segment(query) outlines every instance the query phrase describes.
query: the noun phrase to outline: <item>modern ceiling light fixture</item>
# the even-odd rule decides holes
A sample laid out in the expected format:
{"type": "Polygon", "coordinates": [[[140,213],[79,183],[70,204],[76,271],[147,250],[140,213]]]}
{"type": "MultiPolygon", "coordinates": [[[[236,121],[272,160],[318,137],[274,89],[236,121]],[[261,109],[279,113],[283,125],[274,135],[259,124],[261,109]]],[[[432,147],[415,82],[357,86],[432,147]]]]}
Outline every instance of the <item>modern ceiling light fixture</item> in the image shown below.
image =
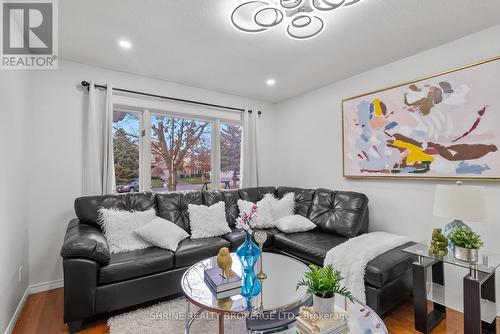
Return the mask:
{"type": "Polygon", "coordinates": [[[234,27],[241,31],[248,33],[260,33],[277,26],[285,21],[285,33],[291,38],[299,40],[304,40],[312,38],[320,34],[325,29],[325,20],[322,16],[323,12],[331,11],[342,7],[346,7],[360,2],[362,0],[251,0],[247,0],[235,6],[230,15],[230,19],[234,27]]]}

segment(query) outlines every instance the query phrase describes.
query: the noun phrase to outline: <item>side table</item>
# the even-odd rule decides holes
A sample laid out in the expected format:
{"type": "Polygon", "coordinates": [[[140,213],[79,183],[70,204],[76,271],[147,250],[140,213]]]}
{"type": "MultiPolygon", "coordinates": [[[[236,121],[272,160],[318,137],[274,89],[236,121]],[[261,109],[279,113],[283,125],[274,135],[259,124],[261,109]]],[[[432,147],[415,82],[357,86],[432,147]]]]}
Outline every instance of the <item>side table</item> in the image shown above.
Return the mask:
{"type": "Polygon", "coordinates": [[[403,250],[403,251],[418,256],[417,260],[413,265],[414,314],[416,330],[422,333],[430,333],[440,321],[446,317],[446,307],[451,305],[462,304],[462,308],[457,310],[464,312],[464,333],[470,334],[491,333],[497,333],[496,328],[495,270],[500,264],[500,255],[494,254],[480,253],[480,261],[476,263],[465,262],[455,258],[451,252],[444,256],[433,255],[428,253],[428,246],[422,243],[418,243],[403,250]],[[469,273],[463,278],[463,295],[445,290],[444,263],[468,269],[469,273]],[[429,313],[427,303],[428,299],[433,302],[433,310],[429,313]],[[432,282],[427,282],[427,270],[432,272],[432,282]],[[461,303],[458,299],[462,298],[461,303]]]}

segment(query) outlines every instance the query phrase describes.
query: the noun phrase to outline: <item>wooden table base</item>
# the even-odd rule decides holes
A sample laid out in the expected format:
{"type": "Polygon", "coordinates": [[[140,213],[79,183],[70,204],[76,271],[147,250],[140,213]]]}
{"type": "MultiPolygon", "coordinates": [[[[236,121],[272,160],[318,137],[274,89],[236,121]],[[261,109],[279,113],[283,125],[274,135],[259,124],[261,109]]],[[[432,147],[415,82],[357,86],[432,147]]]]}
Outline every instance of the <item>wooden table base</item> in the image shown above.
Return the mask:
{"type": "MultiPolygon", "coordinates": [[[[444,305],[434,302],[432,311],[428,312],[427,293],[427,286],[426,281],[428,268],[432,268],[432,283],[444,286],[444,265],[442,261],[419,257],[418,261],[413,264],[413,277],[414,311],[415,329],[420,332],[426,334],[430,333],[446,316],[446,308],[444,305]]],[[[481,299],[485,299],[495,303],[495,273],[486,274],[473,269],[471,269],[469,274],[463,278],[464,330],[465,334],[496,334],[496,318],[490,323],[481,320],[481,299]]]]}
{"type": "Polygon", "coordinates": [[[419,261],[413,264],[414,313],[415,329],[420,332],[426,334],[431,332],[446,316],[446,307],[438,303],[433,303],[433,310],[429,313],[427,302],[427,285],[426,287],[427,270],[430,266],[432,269],[432,280],[433,282],[444,286],[444,267],[443,262],[430,260],[429,259],[419,258],[419,261]]]}
{"type": "Polygon", "coordinates": [[[495,274],[486,274],[471,270],[471,273],[465,276],[463,280],[464,296],[464,333],[471,334],[496,334],[496,317],[491,324],[481,320],[481,298],[494,302],[495,302],[495,274]]]}

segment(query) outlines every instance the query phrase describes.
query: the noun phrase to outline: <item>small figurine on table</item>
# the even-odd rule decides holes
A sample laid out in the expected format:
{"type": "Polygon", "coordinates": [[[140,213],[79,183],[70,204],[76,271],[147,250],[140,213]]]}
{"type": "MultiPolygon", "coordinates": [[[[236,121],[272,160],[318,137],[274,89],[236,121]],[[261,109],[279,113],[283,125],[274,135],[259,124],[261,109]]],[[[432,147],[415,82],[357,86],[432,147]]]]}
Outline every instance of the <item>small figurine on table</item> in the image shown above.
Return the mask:
{"type": "Polygon", "coordinates": [[[448,252],[448,240],[442,233],[442,229],[440,228],[434,228],[433,231],[432,236],[431,245],[429,249],[429,254],[434,255],[442,256],[446,256],[448,252]]]}
{"type": "Polygon", "coordinates": [[[222,247],[219,251],[217,258],[217,263],[218,267],[222,269],[224,274],[224,278],[229,279],[233,277],[234,273],[231,268],[232,266],[232,259],[229,253],[229,249],[226,247],[222,247]]]}

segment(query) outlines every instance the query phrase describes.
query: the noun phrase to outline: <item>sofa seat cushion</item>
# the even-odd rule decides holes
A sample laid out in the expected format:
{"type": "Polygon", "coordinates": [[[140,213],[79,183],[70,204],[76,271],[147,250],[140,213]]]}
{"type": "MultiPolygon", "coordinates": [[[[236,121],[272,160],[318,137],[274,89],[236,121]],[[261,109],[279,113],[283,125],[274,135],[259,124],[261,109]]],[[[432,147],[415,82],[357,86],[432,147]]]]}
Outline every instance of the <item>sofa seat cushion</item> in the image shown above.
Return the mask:
{"type": "Polygon", "coordinates": [[[157,193],[156,196],[157,213],[160,217],[176,224],[190,234],[190,223],[188,209],[189,204],[202,205],[202,196],[200,191],[194,191],[192,192],[187,192],[183,193],[177,192],[157,193]]]}
{"type": "Polygon", "coordinates": [[[266,186],[268,187],[262,187],[242,188],[238,190],[238,191],[240,198],[240,199],[254,203],[256,203],[261,200],[262,200],[265,195],[268,194],[275,194],[276,190],[276,188],[271,186],[272,187],[266,186]]]}
{"type": "Polygon", "coordinates": [[[155,247],[150,247],[143,249],[115,254],[111,254],[109,263],[107,265],[100,267],[99,278],[99,285],[107,284],[144,276],[173,269],[174,267],[174,253],[168,250],[155,247]]]}
{"type": "Polygon", "coordinates": [[[287,234],[281,233],[276,234],[274,238],[274,243],[276,248],[313,263],[322,266],[327,252],[332,248],[348,240],[346,237],[335,235],[315,229],[311,231],[287,234]]]}
{"type": "Polygon", "coordinates": [[[220,237],[211,237],[213,238],[193,239],[189,238],[180,242],[175,253],[175,268],[180,268],[193,265],[197,262],[217,255],[221,247],[226,247],[230,248],[230,242],[220,237]]]}
{"type": "Polygon", "coordinates": [[[354,237],[363,232],[368,210],[368,199],[366,195],[360,193],[340,191],[334,191],[326,189],[317,189],[315,193],[309,213],[309,219],[319,227],[323,231],[350,238],[354,237]]]}
{"type": "MultiPolygon", "coordinates": [[[[233,252],[244,242],[245,238],[245,233],[241,230],[235,229],[230,233],[224,235],[223,238],[231,243],[231,251],[233,252]]],[[[264,244],[264,248],[272,247],[273,243],[275,234],[279,233],[279,230],[273,228],[271,229],[251,229],[254,233],[257,231],[262,231],[266,232],[267,236],[266,242],[264,244]]],[[[254,236],[252,236],[252,240],[255,242],[254,236]]]]}
{"type": "Polygon", "coordinates": [[[210,206],[217,203],[221,201],[225,201],[226,220],[230,228],[233,228],[236,224],[236,220],[239,216],[239,211],[237,203],[238,199],[240,198],[238,190],[225,190],[224,191],[218,190],[202,191],[202,197],[204,205],[210,206]]]}
{"type": "Polygon", "coordinates": [[[410,242],[395,248],[377,257],[368,263],[365,272],[365,283],[369,284],[378,288],[383,287],[383,286],[401,276],[411,269],[413,261],[416,261],[416,257],[410,254],[403,252],[402,250],[414,244],[414,242],[410,242]]]}
{"type": "Polygon", "coordinates": [[[315,193],[315,189],[303,189],[295,187],[279,186],[276,192],[278,198],[281,198],[288,193],[294,193],[295,209],[294,213],[301,215],[305,217],[308,217],[309,210],[312,204],[312,201],[315,193]]]}
{"type": "Polygon", "coordinates": [[[75,212],[81,223],[85,223],[100,228],[99,219],[99,210],[100,208],[124,210],[129,211],[145,211],[155,207],[155,195],[150,192],[144,192],[142,193],[116,194],[95,196],[90,196],[80,197],[75,200],[74,205],[75,212]]]}

